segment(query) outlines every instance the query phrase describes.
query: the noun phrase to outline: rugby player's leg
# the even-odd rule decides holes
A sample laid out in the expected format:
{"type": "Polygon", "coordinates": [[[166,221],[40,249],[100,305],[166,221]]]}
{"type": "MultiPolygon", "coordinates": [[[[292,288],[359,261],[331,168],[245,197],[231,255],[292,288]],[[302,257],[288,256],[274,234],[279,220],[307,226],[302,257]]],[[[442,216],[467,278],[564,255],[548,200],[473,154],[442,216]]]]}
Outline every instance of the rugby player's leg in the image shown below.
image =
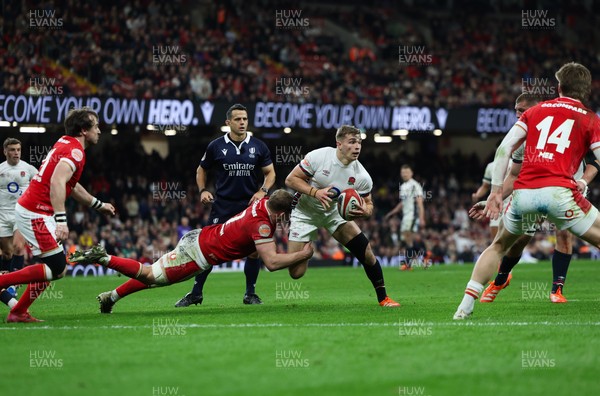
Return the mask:
{"type": "Polygon", "coordinates": [[[115,256],[111,256],[111,262],[116,261],[120,261],[119,266],[123,267],[128,266],[127,272],[131,274],[135,271],[136,263],[138,268],[133,278],[113,290],[102,293],[97,296],[100,306],[100,313],[111,313],[115,303],[121,299],[133,293],[153,287],[159,287],[166,286],[184,281],[189,279],[201,271],[200,267],[193,261],[180,262],[181,260],[167,260],[168,254],[161,258],[151,266],[145,266],[135,260],[119,258],[121,260],[114,260],[115,256]]]}
{"type": "MultiPolygon", "coordinates": [[[[305,273],[307,269],[308,265],[308,259],[299,263],[289,267],[288,269],[290,276],[294,279],[298,279],[302,277],[305,273]]],[[[301,251],[308,242],[290,241],[288,243],[288,253],[292,253],[296,252],[301,251]]]]}
{"type": "Polygon", "coordinates": [[[16,305],[12,308],[6,322],[20,322],[39,321],[28,314],[28,309],[50,284],[49,280],[55,280],[64,277],[67,263],[65,254],[61,251],[53,254],[41,257],[39,258],[45,264],[37,264],[26,267],[25,268],[7,275],[8,276],[14,275],[18,281],[14,284],[22,284],[26,278],[29,284],[16,305]]]}
{"type": "Polygon", "coordinates": [[[466,287],[463,298],[453,318],[459,320],[466,318],[472,314],[474,307],[474,302],[478,299],[479,295],[483,290],[485,285],[491,278],[495,271],[497,264],[519,237],[520,236],[510,232],[505,228],[500,225],[499,231],[491,245],[487,247],[478,259],[472,273],[471,278],[466,287]]]}
{"type": "Polygon", "coordinates": [[[506,254],[502,259],[497,275],[494,281],[495,285],[503,285],[507,280],[509,275],[512,270],[518,263],[525,248],[528,244],[532,238],[532,235],[524,234],[518,238],[516,242],[512,245],[506,254]]]}
{"type": "MultiPolygon", "coordinates": [[[[0,273],[5,273],[11,271],[11,265],[13,253],[12,251],[13,247],[12,235],[7,237],[0,237],[0,249],[2,253],[0,261],[0,273]]],[[[0,291],[0,301],[11,308],[16,305],[17,301],[11,293],[7,289],[3,288],[0,291]]]]}
{"type": "Polygon", "coordinates": [[[11,267],[11,263],[13,255],[13,235],[8,236],[0,237],[0,248],[1,252],[0,267],[0,271],[10,271],[11,267]]]}
{"type": "Polygon", "coordinates": [[[246,280],[246,288],[243,300],[243,304],[262,304],[262,301],[256,293],[255,289],[257,280],[260,272],[261,264],[259,257],[257,253],[253,253],[253,254],[247,257],[244,267],[244,272],[246,280]]]}
{"type": "Polygon", "coordinates": [[[332,237],[347,248],[358,260],[362,264],[366,274],[375,289],[378,301],[381,306],[392,307],[398,307],[401,305],[387,296],[382,268],[379,262],[376,258],[371,248],[370,242],[354,221],[349,221],[342,224],[333,232],[332,237]]]}
{"type": "Polygon", "coordinates": [[[500,291],[508,286],[512,277],[511,272],[520,259],[523,251],[533,236],[524,234],[518,238],[516,242],[512,245],[506,254],[502,258],[496,277],[486,288],[481,295],[480,302],[485,303],[489,303],[494,301],[500,291]]]}
{"type": "Polygon", "coordinates": [[[550,300],[555,303],[566,303],[567,299],[562,294],[562,292],[571,260],[572,256],[572,238],[571,233],[567,230],[560,230],[556,229],[556,244],[553,256],[552,257],[552,265],[553,277],[552,290],[550,296],[550,300]]]}
{"type": "Polygon", "coordinates": [[[26,242],[22,234],[17,230],[16,230],[14,234],[13,243],[13,253],[10,271],[15,271],[24,268],[24,257],[26,252],[25,245],[26,242]]]}

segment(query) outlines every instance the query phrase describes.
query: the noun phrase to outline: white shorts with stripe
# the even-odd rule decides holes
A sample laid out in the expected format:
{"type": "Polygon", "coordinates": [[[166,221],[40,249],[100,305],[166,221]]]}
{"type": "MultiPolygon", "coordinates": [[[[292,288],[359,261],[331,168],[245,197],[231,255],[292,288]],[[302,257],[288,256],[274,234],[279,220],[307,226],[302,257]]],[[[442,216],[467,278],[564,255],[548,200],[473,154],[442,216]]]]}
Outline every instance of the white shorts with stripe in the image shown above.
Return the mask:
{"type": "Polygon", "coordinates": [[[15,209],[15,217],[17,228],[22,234],[30,248],[34,256],[47,257],[63,251],[63,247],[56,239],[56,222],[53,216],[36,213],[26,209],[17,203],[15,209]]]}
{"type": "Polygon", "coordinates": [[[513,192],[511,201],[506,208],[503,218],[503,222],[506,229],[513,234],[522,235],[545,219],[545,215],[560,230],[568,229],[578,236],[583,235],[592,225],[599,214],[598,210],[577,191],[564,187],[546,187],[537,189],[518,189],[513,192]]]}
{"type": "Polygon", "coordinates": [[[181,282],[188,279],[201,272],[210,268],[211,266],[207,261],[200,249],[198,240],[202,229],[195,229],[185,234],[180,240],[174,249],[160,257],[152,266],[152,271],[157,285],[166,285],[181,282]]]}

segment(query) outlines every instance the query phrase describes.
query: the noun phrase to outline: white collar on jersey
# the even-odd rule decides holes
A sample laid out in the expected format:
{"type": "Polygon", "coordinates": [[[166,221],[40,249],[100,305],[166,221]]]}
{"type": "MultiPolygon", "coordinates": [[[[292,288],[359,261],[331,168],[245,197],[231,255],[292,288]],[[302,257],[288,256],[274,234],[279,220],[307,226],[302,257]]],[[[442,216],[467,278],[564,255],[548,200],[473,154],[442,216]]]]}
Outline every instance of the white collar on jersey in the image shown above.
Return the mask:
{"type": "Polygon", "coordinates": [[[251,136],[249,133],[246,133],[246,137],[243,141],[239,143],[239,145],[234,141],[229,138],[229,134],[228,133],[224,135],[225,142],[233,144],[236,149],[236,154],[240,155],[240,150],[242,146],[244,143],[248,144],[251,136]]]}

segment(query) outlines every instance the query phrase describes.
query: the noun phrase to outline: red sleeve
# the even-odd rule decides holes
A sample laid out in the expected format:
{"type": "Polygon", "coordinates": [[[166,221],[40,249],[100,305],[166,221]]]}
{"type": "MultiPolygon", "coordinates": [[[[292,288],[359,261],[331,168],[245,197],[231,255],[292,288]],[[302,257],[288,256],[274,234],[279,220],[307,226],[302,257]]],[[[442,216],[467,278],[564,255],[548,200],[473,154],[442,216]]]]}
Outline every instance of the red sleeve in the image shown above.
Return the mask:
{"type": "Polygon", "coordinates": [[[273,239],[274,230],[271,224],[263,219],[256,219],[256,221],[250,222],[248,231],[249,231],[252,238],[256,244],[271,242],[275,239],[273,239]]]}
{"type": "Polygon", "coordinates": [[[591,142],[590,149],[594,150],[595,149],[599,147],[600,147],[600,117],[596,116],[595,115],[593,123],[592,121],[591,140],[591,142]]]}
{"type": "Polygon", "coordinates": [[[60,160],[66,161],[71,167],[74,173],[81,168],[84,163],[85,156],[83,152],[80,148],[71,146],[66,146],[62,151],[60,160]]]}

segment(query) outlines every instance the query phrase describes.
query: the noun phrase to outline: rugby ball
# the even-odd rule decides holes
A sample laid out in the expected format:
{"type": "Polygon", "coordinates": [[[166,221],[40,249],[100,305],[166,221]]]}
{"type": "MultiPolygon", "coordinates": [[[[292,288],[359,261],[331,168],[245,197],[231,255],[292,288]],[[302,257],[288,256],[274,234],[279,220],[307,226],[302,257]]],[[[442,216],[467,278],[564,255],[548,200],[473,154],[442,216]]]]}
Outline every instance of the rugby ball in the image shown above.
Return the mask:
{"type": "Polygon", "coordinates": [[[338,212],[343,219],[348,220],[352,220],[352,216],[349,212],[358,206],[360,206],[365,202],[356,190],[350,188],[345,190],[341,192],[338,198],[337,204],[338,212]]]}

